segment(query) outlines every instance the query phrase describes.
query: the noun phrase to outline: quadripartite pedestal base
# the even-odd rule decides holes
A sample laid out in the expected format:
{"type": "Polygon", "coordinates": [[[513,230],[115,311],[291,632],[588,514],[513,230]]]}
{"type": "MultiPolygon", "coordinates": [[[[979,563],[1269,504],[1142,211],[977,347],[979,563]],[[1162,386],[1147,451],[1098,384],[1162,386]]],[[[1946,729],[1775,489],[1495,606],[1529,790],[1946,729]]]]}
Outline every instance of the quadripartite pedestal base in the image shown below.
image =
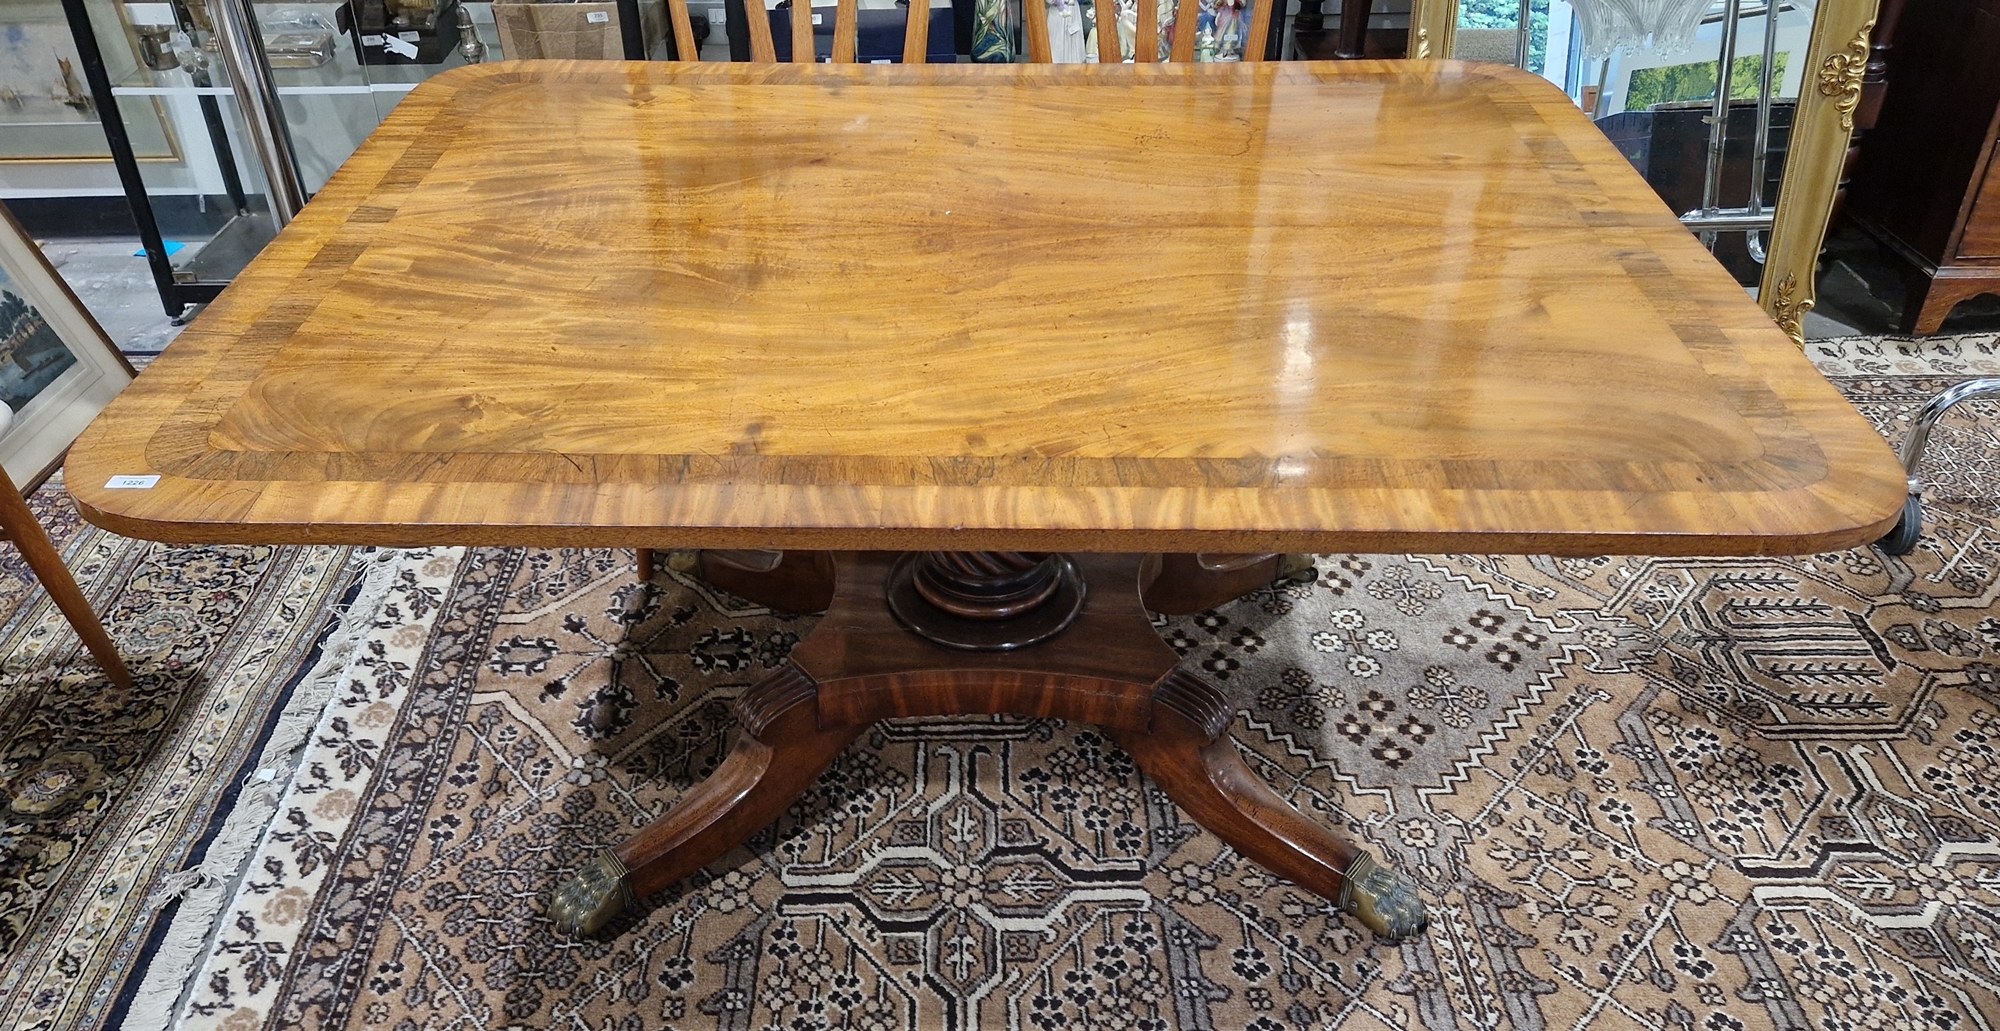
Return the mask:
{"type": "Polygon", "coordinates": [[[740,731],[724,764],[661,818],[593,862],[557,891],[548,910],[565,932],[594,934],[630,905],[696,872],[776,819],[863,730],[879,719],[930,715],[1010,713],[1098,723],[1183,811],[1253,862],[1329,899],[1386,939],[1408,939],[1426,927],[1424,905],[1407,882],[1284,801],[1246,767],[1226,733],[1234,713],[1219,690],[1179,667],[1178,656],[1155,633],[1145,611],[1194,612],[1247,593],[1280,574],[1284,556],[1206,562],[1189,555],[1026,555],[1015,553],[838,554],[791,553],[765,572],[704,560],[704,574],[734,592],[781,609],[810,610],[832,593],[826,616],[781,669],[749,689],[734,703],[740,731]]]}

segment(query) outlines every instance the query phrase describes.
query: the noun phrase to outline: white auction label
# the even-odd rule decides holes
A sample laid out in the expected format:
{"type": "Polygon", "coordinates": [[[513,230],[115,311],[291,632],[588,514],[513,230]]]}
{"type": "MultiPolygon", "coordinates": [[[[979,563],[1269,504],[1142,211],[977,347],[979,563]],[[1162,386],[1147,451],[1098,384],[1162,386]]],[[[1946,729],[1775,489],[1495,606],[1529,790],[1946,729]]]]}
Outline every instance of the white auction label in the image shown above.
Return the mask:
{"type": "Polygon", "coordinates": [[[607,24],[610,20],[610,16],[608,12],[600,11],[586,12],[586,22],[593,24],[607,24]]]}
{"type": "Polygon", "coordinates": [[[106,489],[149,489],[156,486],[161,477],[157,474],[141,475],[126,474],[112,476],[106,484],[106,489]]]}

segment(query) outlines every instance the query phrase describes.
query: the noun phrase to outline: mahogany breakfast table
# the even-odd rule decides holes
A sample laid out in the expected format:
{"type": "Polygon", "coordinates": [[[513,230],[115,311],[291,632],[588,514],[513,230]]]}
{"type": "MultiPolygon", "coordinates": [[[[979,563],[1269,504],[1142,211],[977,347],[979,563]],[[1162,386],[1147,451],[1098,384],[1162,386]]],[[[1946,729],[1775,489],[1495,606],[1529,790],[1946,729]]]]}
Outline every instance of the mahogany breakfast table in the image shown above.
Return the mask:
{"type": "Polygon", "coordinates": [[[1514,69],[1443,62],[1060,66],[749,66],[546,62],[492,64],[445,73],[418,87],[284,232],[75,445],[65,480],[89,521],[129,536],[178,541],[702,548],[701,575],[754,601],[827,614],[784,666],[735,701],[741,731],[725,764],[649,828],[601,856],[555,894],[549,913],[566,930],[590,932],[768,825],[873,720],[914,715],[1011,712],[1099,723],[1188,814],[1252,860],[1330,899],[1388,939],[1419,933],[1425,912],[1411,885],[1279,798],[1244,766],[1227,734],[1234,708],[1154,633],[1146,611],[1194,612],[1259,588],[1311,551],[1702,554],[1803,553],[1868,543],[1894,525],[1907,491],[1897,459],[1557,89],[1514,69]]]}

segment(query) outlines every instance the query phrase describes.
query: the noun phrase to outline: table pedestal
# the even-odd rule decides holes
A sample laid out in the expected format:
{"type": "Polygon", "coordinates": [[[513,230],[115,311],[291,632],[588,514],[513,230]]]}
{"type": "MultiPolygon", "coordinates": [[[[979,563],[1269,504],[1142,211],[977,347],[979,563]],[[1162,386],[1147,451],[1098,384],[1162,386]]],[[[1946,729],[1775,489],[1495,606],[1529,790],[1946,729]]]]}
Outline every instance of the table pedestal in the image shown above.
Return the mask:
{"type": "Polygon", "coordinates": [[[824,605],[827,614],[781,669],[746,690],[733,705],[740,731],[724,763],[659,819],[600,857],[557,891],[548,908],[560,930],[593,934],[637,901],[687,877],[775,820],[858,735],[879,719],[936,715],[1009,713],[1097,723],[1188,816],[1267,869],[1333,901],[1385,939],[1406,939],[1425,929],[1425,909],[1410,884],[1281,799],[1244,764],[1226,732],[1234,713],[1220,690],[1187,671],[1151,626],[1146,610],[1193,613],[1248,593],[1274,579],[1284,558],[1271,556],[1230,563],[1202,562],[1190,555],[1047,555],[1027,553],[789,553],[773,568],[758,572],[704,557],[702,574],[718,586],[781,610],[810,611],[824,605]]]}

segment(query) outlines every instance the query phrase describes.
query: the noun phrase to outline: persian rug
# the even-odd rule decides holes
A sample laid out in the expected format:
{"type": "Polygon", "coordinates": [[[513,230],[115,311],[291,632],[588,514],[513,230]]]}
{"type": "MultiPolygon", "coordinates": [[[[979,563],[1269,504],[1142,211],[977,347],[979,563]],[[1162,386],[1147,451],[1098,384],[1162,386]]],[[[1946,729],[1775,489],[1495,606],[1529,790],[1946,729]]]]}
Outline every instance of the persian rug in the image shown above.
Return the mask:
{"type": "Polygon", "coordinates": [[[83,525],[57,479],[43,486],[30,501],[135,675],[130,690],[112,687],[10,545],[0,546],[0,1027],[81,1029],[101,1025],[150,938],[157,915],[148,901],[160,875],[178,870],[210,843],[217,815],[237,802],[236,785],[259,757],[336,607],[353,592],[354,574],[346,548],[177,548],[126,539],[83,525]]]}
{"type": "MultiPolygon", "coordinates": [[[[1275,587],[1209,612],[1157,623],[1167,641],[1236,700],[1234,739],[1247,761],[1301,809],[1356,837],[1419,884],[1433,913],[1428,935],[1400,946],[1378,943],[1330,906],[1244,861],[1184,818],[1091,726],[985,717],[883,723],[849,750],[775,826],[590,940],[557,936],[542,911],[549,892],[593,854],[656,817],[720,762],[731,734],[728,701],[781,661],[814,620],[772,613],[672,571],[638,583],[629,552],[476,549],[426,603],[439,609],[430,635],[377,635],[332,700],[219,922],[179,1014],[186,1028],[451,1029],[1256,1029],[1398,1028],[1977,1029],[2000,1011],[2000,550],[1994,408],[1973,405],[1935,437],[1925,541],[1906,559],[1866,549],[1785,559],[1322,555],[1317,582],[1275,587]]],[[[1993,339],[1816,342],[1813,357],[1890,437],[1948,381],[2000,369],[1993,339]]]]}

